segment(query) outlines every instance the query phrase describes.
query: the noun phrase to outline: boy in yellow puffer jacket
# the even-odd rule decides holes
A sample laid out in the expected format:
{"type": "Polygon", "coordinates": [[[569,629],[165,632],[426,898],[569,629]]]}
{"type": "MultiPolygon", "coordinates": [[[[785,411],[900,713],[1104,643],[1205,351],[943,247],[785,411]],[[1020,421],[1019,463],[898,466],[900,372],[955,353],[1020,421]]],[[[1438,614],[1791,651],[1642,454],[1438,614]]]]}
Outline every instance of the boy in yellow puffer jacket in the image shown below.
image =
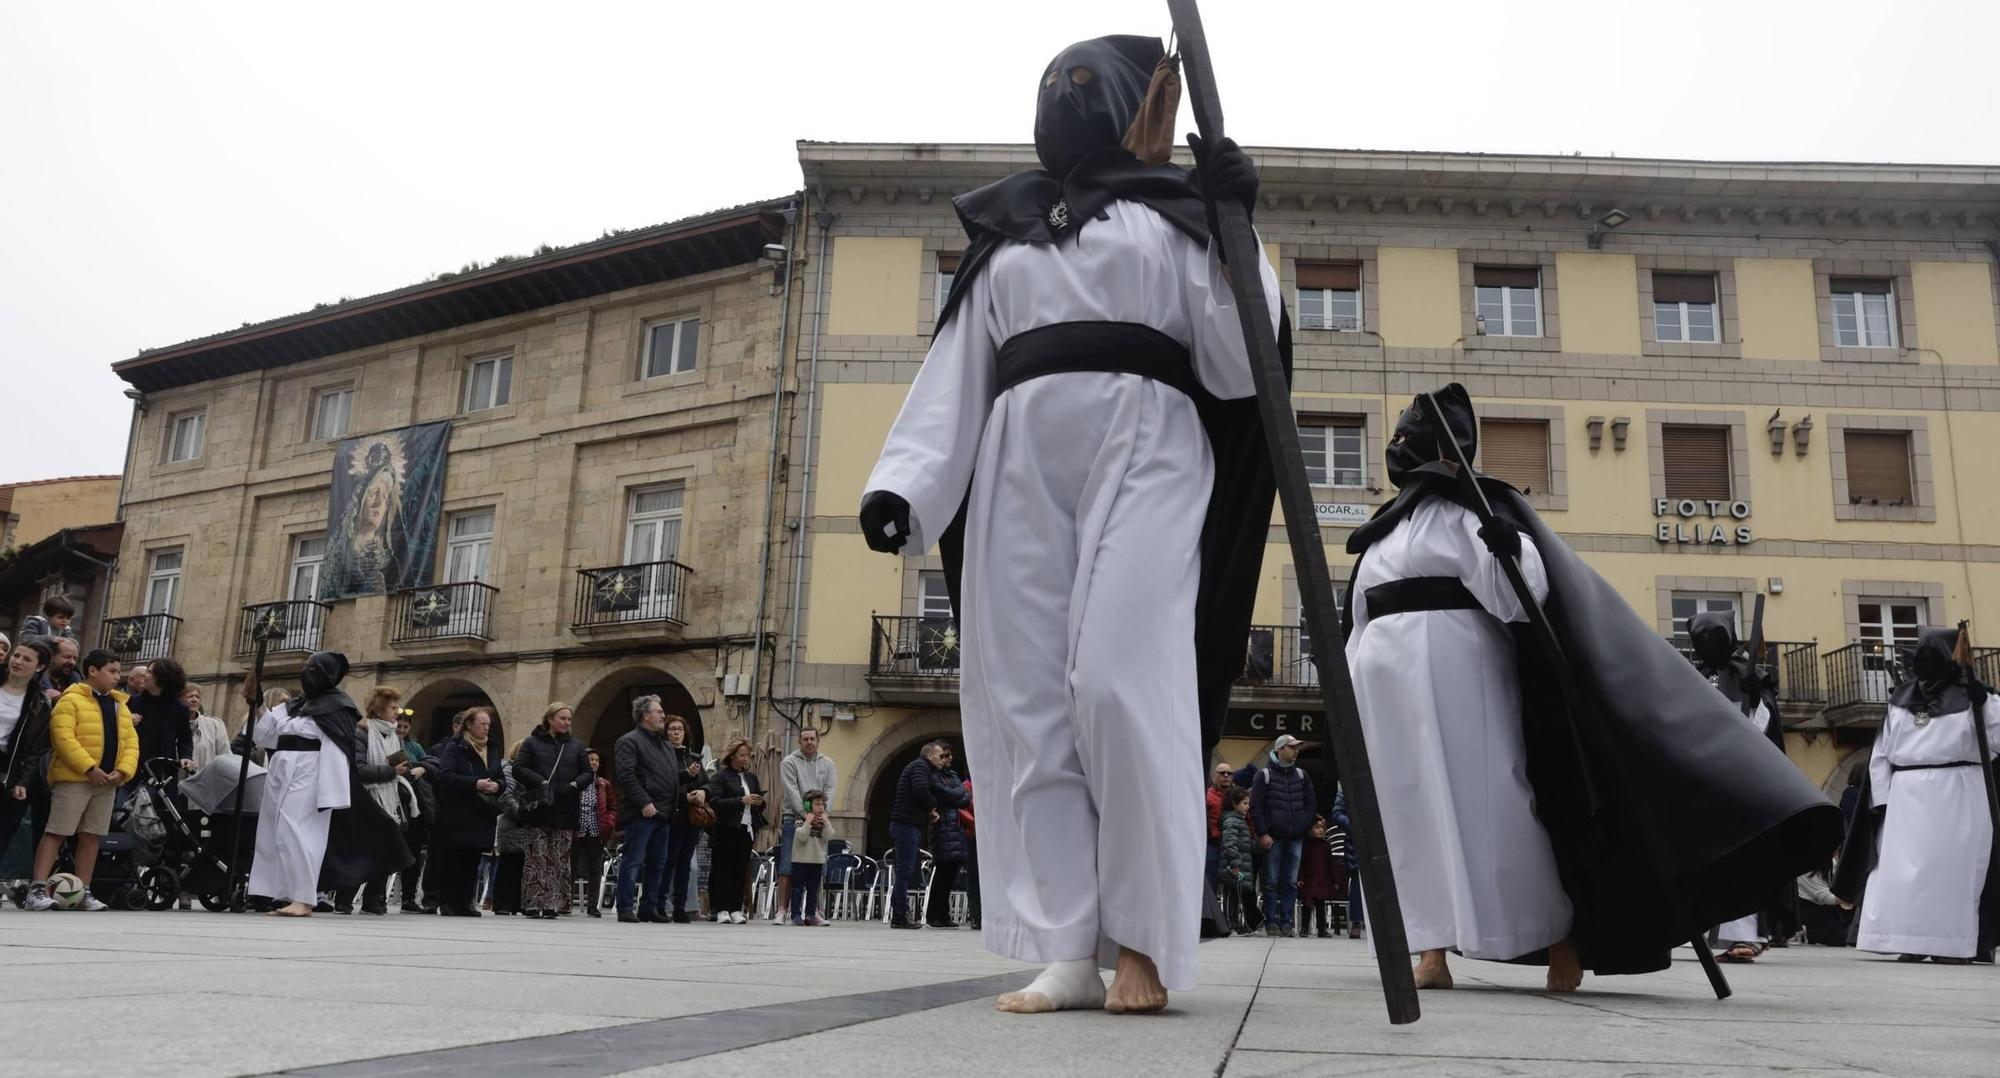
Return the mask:
{"type": "Polygon", "coordinates": [[[25,908],[46,911],[55,904],[46,883],[65,839],[75,836],[75,872],[86,886],[80,908],[96,912],[107,907],[88,892],[97,857],[100,837],[109,830],[115,791],[136,774],[139,761],[137,730],[123,693],[116,690],[121,671],[117,656],[100,648],[87,654],[82,663],[84,680],[68,688],[54,703],[49,726],[51,810],[47,830],[36,850],[33,881],[25,908]]]}

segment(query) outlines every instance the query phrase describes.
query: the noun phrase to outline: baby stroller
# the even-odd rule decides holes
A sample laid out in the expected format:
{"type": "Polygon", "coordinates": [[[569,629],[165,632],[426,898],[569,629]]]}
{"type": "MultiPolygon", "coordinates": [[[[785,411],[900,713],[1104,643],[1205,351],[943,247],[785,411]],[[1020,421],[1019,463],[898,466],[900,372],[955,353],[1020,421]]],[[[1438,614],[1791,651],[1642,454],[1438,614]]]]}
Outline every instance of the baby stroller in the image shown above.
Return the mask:
{"type": "Polygon", "coordinates": [[[196,896],[205,909],[216,912],[232,909],[243,899],[253,854],[265,769],[253,762],[245,770],[243,759],[234,755],[220,755],[180,783],[180,791],[190,810],[186,824],[194,839],[194,854],[187,859],[180,881],[181,889],[196,896]],[[241,813],[236,813],[238,776],[244,775],[241,813]],[[234,880],[229,876],[232,864],[237,871],[234,880]]]}
{"type": "Polygon", "coordinates": [[[126,829],[136,841],[132,859],[140,870],[123,900],[128,909],[169,909],[185,892],[200,895],[207,907],[212,899],[226,905],[228,867],[226,859],[218,854],[213,844],[204,844],[198,831],[172,795],[178,767],[172,759],[150,759],[141,767],[145,774],[142,796],[130,802],[126,829]]]}

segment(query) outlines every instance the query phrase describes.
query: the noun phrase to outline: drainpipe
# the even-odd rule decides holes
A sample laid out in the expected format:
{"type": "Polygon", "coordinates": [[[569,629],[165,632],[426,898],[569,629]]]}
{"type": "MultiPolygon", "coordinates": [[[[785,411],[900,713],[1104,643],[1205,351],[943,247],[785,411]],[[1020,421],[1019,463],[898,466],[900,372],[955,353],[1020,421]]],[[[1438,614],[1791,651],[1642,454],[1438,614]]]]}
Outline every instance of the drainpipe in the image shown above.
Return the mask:
{"type": "MultiPolygon", "coordinates": [[[[128,427],[128,438],[120,478],[114,518],[118,523],[125,520],[125,506],[138,424],[145,411],[145,398],[143,393],[135,388],[128,388],[125,393],[132,403],[132,412],[128,427]]],[[[114,557],[105,567],[102,596],[94,596],[100,630],[109,606],[118,566],[118,559],[114,557]]]]}
{"type": "Polygon", "coordinates": [[[765,498],[766,511],[763,526],[764,541],[759,574],[759,592],[752,630],[753,644],[749,682],[750,687],[747,737],[754,743],[761,702],[758,690],[761,668],[761,648],[773,549],[774,497],[780,448],[782,403],[785,371],[785,350],[788,340],[789,314],[793,292],[793,266],[792,249],[796,243],[800,200],[795,197],[786,209],[787,225],[785,262],[782,267],[784,296],[781,308],[781,321],[776,353],[771,408],[770,448],[765,498]]]}
{"type": "Polygon", "coordinates": [[[792,596],[790,602],[787,698],[796,698],[797,656],[799,629],[798,617],[802,598],[802,569],[809,529],[809,511],[812,494],[812,475],[815,456],[814,437],[816,414],[817,364],[825,309],[825,274],[833,215],[825,212],[824,201],[819,199],[815,208],[819,215],[820,242],[815,274],[815,308],[807,380],[805,449],[800,489],[799,515],[794,535],[792,596]]]}

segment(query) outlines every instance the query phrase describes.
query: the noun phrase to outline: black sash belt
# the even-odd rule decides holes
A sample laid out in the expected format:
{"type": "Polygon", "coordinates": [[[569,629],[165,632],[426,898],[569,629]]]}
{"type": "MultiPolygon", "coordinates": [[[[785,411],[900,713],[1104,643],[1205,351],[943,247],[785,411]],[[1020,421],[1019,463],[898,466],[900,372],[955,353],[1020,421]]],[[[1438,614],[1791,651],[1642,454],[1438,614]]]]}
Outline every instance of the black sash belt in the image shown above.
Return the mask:
{"type": "Polygon", "coordinates": [[[1979,766],[1975,761],[1959,761],[1955,762],[1905,765],[1890,764],[1891,772],[1945,769],[1972,767],[1979,766]]]}
{"type": "Polygon", "coordinates": [[[1094,371],[1137,374],[1166,384],[1199,402],[1208,396],[1197,380],[1188,348],[1156,329],[1137,323],[1100,321],[1062,322],[1016,334],[1002,345],[997,356],[995,396],[1025,381],[1051,374],[1094,371]]]}
{"type": "Polygon", "coordinates": [[[300,735],[288,735],[280,735],[274,751],[279,752],[297,751],[310,752],[318,752],[321,744],[320,740],[300,735]]]}
{"type": "Polygon", "coordinates": [[[1457,577],[1417,577],[1390,581],[1368,588],[1365,593],[1368,617],[1372,619],[1398,613],[1441,610],[1481,610],[1481,604],[1457,577]]]}

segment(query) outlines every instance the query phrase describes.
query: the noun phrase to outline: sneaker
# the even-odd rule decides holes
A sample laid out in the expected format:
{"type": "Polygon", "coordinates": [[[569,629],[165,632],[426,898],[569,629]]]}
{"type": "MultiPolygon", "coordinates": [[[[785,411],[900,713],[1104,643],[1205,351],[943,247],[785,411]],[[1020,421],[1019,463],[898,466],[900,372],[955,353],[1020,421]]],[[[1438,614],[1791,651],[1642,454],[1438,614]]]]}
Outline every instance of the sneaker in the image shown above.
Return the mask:
{"type": "Polygon", "coordinates": [[[749,920],[742,911],[734,911],[731,915],[731,923],[735,925],[743,925],[747,924],[749,920]]]}
{"type": "Polygon", "coordinates": [[[31,883],[23,908],[30,911],[42,911],[52,909],[55,904],[54,899],[49,895],[46,882],[38,882],[31,883]]]}
{"type": "Polygon", "coordinates": [[[686,924],[691,923],[691,919],[688,913],[684,910],[676,910],[671,916],[671,923],[680,924],[686,924]]]}
{"type": "Polygon", "coordinates": [[[86,888],[77,907],[80,911],[97,912],[109,909],[108,905],[95,898],[90,890],[86,888]]]}
{"type": "Polygon", "coordinates": [[[1296,938],[1297,934],[1293,926],[1288,925],[1281,927],[1279,933],[1282,938],[1296,938]]]}
{"type": "Polygon", "coordinates": [[[1280,935],[1279,926],[1272,923],[1266,923],[1264,927],[1264,932],[1267,937],[1275,938],[1280,935]]]}
{"type": "Polygon", "coordinates": [[[831,922],[819,916],[815,916],[805,921],[806,925],[814,927],[823,927],[830,926],[831,922]]]}

